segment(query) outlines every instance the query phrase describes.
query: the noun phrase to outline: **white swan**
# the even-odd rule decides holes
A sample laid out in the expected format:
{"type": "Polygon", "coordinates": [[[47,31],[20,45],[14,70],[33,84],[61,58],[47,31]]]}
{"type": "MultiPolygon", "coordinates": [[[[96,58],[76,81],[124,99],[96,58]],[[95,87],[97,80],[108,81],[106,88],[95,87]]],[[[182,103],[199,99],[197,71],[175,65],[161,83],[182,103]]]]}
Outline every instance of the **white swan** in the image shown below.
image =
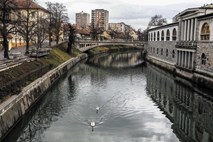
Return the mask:
{"type": "Polygon", "coordinates": [[[95,127],[96,125],[96,124],[93,120],[90,124],[91,127],[95,127]]]}
{"type": "Polygon", "coordinates": [[[96,109],[96,113],[98,113],[100,109],[101,108],[97,106],[96,109]]]}
{"type": "Polygon", "coordinates": [[[93,120],[91,123],[90,121],[90,125],[92,128],[92,133],[94,130],[94,126],[95,128],[96,124],[93,120]]]}

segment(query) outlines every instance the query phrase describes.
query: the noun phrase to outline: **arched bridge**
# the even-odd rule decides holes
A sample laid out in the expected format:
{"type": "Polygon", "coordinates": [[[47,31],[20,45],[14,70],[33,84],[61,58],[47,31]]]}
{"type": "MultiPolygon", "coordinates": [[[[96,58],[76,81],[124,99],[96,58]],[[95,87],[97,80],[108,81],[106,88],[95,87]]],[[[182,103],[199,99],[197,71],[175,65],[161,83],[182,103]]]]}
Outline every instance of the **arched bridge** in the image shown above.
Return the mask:
{"type": "Polygon", "coordinates": [[[126,46],[130,46],[138,48],[144,48],[145,43],[144,42],[134,41],[77,41],[76,43],[76,47],[82,52],[84,52],[93,48],[106,45],[108,46],[112,45],[111,46],[119,45],[124,46],[122,45],[126,46]]]}

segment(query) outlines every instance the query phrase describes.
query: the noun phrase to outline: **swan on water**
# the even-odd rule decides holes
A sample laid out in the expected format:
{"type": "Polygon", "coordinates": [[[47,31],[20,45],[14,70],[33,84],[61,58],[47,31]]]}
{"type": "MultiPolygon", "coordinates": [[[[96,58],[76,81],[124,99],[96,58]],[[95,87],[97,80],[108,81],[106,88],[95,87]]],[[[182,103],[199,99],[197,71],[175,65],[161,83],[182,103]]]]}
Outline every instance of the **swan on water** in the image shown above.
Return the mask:
{"type": "Polygon", "coordinates": [[[100,109],[101,108],[97,106],[96,109],[96,113],[98,113],[98,112],[100,109]]]}
{"type": "Polygon", "coordinates": [[[95,128],[96,124],[93,120],[91,123],[90,121],[90,125],[92,128],[92,133],[94,130],[94,126],[95,128]]]}
{"type": "Polygon", "coordinates": [[[96,125],[94,121],[93,120],[90,124],[91,127],[95,127],[95,125],[96,125]]]}

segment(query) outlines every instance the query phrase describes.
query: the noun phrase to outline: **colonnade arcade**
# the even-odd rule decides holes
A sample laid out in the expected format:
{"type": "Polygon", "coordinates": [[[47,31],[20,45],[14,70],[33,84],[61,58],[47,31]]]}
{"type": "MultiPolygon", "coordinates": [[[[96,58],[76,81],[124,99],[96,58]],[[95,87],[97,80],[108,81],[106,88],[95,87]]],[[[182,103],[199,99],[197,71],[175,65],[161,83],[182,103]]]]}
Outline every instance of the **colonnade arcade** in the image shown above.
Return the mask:
{"type": "Polygon", "coordinates": [[[188,69],[194,69],[194,57],[195,51],[193,50],[182,50],[178,49],[177,52],[177,65],[180,67],[188,69]]]}

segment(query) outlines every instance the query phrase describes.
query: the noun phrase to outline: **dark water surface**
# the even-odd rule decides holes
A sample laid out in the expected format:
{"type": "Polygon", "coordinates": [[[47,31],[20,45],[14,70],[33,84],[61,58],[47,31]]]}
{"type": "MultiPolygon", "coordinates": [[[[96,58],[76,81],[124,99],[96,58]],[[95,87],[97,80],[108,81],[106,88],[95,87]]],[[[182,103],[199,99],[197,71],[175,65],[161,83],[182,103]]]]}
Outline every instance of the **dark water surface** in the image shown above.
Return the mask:
{"type": "Polygon", "coordinates": [[[168,73],[149,64],[147,66],[141,65],[142,59],[140,52],[105,55],[98,56],[88,59],[89,63],[83,63],[79,64],[75,67],[49,91],[46,95],[23,119],[5,140],[5,142],[175,142],[184,141],[207,142],[213,142],[213,106],[211,94],[204,92],[200,92],[200,89],[190,89],[193,87],[189,82],[186,86],[179,82],[183,79],[175,77],[168,73]],[[90,125],[91,121],[96,124],[93,131],[90,125]],[[97,114],[96,107],[100,108],[97,114]]]}

